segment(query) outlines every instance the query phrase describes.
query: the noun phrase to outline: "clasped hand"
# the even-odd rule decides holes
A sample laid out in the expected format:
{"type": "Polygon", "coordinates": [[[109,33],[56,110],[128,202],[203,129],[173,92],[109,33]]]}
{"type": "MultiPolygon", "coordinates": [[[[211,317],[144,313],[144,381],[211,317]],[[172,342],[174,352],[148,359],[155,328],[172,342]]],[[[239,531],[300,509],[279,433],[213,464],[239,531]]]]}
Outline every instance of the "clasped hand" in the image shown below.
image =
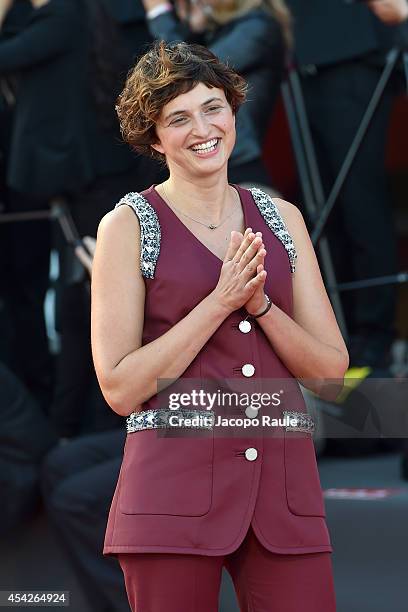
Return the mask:
{"type": "MultiPolygon", "coordinates": [[[[261,232],[252,233],[251,228],[247,228],[244,234],[236,231],[232,232],[231,238],[227,252],[225,256],[218,283],[214,291],[217,300],[223,307],[232,312],[244,306],[249,314],[254,315],[260,313],[267,306],[264,289],[267,273],[263,266],[266,254],[261,232]]],[[[82,239],[86,249],[82,246],[76,246],[75,253],[91,276],[93,259],[96,242],[94,238],[87,236],[82,239]]]]}
{"type": "Polygon", "coordinates": [[[249,314],[254,315],[259,313],[266,307],[266,301],[264,289],[267,273],[263,266],[266,254],[261,232],[253,233],[251,228],[246,228],[244,235],[240,232],[232,232],[228,249],[224,259],[218,283],[214,291],[216,297],[220,304],[232,312],[244,306],[249,314]]]}

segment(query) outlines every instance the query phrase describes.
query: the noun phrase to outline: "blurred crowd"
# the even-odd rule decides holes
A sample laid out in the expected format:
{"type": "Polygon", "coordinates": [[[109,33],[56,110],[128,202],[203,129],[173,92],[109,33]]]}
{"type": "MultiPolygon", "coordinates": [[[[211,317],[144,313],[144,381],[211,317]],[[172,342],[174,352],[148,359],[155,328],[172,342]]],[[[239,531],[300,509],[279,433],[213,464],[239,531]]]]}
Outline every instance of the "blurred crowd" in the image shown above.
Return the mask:
{"type": "MultiPolygon", "coordinates": [[[[288,66],[295,66],[299,73],[324,190],[328,195],[392,48],[408,49],[408,0],[349,1],[345,0],[89,0],[0,0],[0,390],[0,481],[3,503],[0,513],[0,533],[16,528],[37,508],[41,494],[48,516],[89,598],[90,609],[102,612],[129,610],[119,565],[101,554],[106,518],[119,471],[125,434],[123,418],[113,412],[102,397],[93,368],[90,344],[90,274],[95,235],[100,220],[126,192],[142,190],[167,178],[166,168],[156,161],[136,155],[121,140],[114,104],[129,70],[153,39],[190,41],[206,45],[247,79],[249,86],[248,100],[237,116],[237,141],[229,166],[230,181],[274,191],[274,180],[264,163],[264,141],[288,66]],[[58,253],[58,273],[53,285],[54,296],[53,317],[59,340],[58,350],[51,350],[43,301],[50,289],[50,253],[58,253]],[[55,211],[62,202],[83,242],[70,241],[55,220],[36,218],[32,211],[55,211]]],[[[399,266],[392,208],[384,162],[388,124],[394,98],[406,87],[402,62],[393,74],[325,230],[338,282],[396,274],[399,266]]],[[[391,283],[350,293],[342,299],[348,328],[351,366],[388,374],[391,345],[395,339],[396,287],[391,283]]]]}

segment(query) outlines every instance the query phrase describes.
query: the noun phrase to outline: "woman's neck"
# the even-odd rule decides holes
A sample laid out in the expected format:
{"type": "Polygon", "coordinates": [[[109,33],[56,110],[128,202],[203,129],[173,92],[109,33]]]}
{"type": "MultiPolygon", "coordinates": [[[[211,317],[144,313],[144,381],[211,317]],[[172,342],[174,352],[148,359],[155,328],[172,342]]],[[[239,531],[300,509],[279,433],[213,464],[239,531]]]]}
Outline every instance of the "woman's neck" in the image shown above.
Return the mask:
{"type": "Polygon", "coordinates": [[[170,206],[172,204],[180,210],[188,214],[202,218],[216,224],[223,218],[226,210],[230,207],[233,194],[229,186],[226,174],[222,177],[219,175],[208,177],[199,180],[188,178],[178,175],[172,173],[167,181],[163,182],[164,188],[164,195],[167,196],[170,206]]]}

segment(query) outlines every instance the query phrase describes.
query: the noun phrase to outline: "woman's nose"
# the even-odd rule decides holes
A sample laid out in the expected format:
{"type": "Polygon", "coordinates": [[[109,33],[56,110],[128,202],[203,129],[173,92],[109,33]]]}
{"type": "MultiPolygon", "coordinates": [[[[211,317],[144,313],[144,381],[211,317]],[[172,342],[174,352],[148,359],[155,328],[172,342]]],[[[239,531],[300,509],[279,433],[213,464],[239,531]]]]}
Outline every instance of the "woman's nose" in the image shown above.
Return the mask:
{"type": "Polygon", "coordinates": [[[206,116],[200,113],[194,117],[193,122],[193,133],[197,136],[204,137],[209,134],[211,128],[211,124],[206,116]]]}

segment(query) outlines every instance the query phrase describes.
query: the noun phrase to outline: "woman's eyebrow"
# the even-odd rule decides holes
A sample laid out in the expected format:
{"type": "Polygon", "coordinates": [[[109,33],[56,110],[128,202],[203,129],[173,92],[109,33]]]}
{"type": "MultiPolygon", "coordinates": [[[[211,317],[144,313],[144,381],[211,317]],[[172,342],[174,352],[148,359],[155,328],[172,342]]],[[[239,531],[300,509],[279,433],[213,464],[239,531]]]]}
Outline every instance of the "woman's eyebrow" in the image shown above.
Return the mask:
{"type": "MultiPolygon", "coordinates": [[[[166,116],[164,120],[167,121],[173,117],[180,114],[186,113],[189,111],[183,110],[175,110],[170,113],[170,114],[166,116]]],[[[217,97],[212,97],[201,104],[202,108],[203,107],[215,101],[217,101],[222,102],[223,100],[221,98],[217,97]]]]}

